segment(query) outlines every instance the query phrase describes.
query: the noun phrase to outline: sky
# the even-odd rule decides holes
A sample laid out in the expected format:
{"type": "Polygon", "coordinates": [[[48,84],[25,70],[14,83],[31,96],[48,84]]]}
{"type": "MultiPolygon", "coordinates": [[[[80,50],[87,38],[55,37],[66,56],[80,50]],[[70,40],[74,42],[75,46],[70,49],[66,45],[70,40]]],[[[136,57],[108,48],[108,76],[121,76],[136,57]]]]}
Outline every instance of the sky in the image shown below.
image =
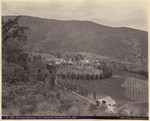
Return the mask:
{"type": "Polygon", "coordinates": [[[3,0],[2,3],[2,15],[25,15],[51,19],[64,20],[71,20],[92,21],[96,23],[113,27],[129,27],[138,29],[146,31],[148,30],[148,0],[96,0],[42,0],[38,0],[38,2],[34,0],[27,1],[20,0],[16,1],[10,0],[3,0]]]}

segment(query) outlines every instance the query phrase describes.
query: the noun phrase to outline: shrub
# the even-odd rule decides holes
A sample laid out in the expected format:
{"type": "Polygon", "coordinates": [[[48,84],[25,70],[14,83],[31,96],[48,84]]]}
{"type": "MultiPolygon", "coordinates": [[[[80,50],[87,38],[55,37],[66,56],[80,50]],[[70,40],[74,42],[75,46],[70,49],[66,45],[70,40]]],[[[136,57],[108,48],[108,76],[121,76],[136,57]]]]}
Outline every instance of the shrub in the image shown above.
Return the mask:
{"type": "Polygon", "coordinates": [[[69,110],[73,105],[73,100],[69,99],[63,99],[65,100],[61,100],[61,104],[59,108],[59,111],[62,112],[69,110]]]}
{"type": "Polygon", "coordinates": [[[50,109],[49,104],[48,102],[44,101],[40,103],[39,103],[37,107],[37,110],[42,111],[43,112],[44,111],[48,111],[46,110],[50,109]]]}
{"type": "Polygon", "coordinates": [[[90,110],[91,112],[97,109],[96,105],[95,105],[91,103],[89,108],[89,112],[90,110]]]}
{"type": "Polygon", "coordinates": [[[56,97],[59,101],[61,98],[61,93],[58,91],[56,94],[56,97]]]}
{"type": "Polygon", "coordinates": [[[71,79],[74,79],[75,78],[75,74],[72,73],[71,75],[71,79]]]}
{"type": "Polygon", "coordinates": [[[86,79],[89,80],[90,80],[90,75],[88,74],[86,74],[86,79]]]}
{"type": "Polygon", "coordinates": [[[35,85],[35,93],[40,93],[44,88],[45,90],[45,87],[44,82],[40,81],[35,85]]]}
{"type": "Polygon", "coordinates": [[[41,94],[37,94],[36,96],[37,102],[43,102],[45,99],[43,95],[41,94]]]}
{"type": "Polygon", "coordinates": [[[75,84],[73,87],[73,91],[75,91],[76,93],[77,89],[77,85],[75,84]]]}
{"type": "Polygon", "coordinates": [[[36,113],[37,107],[37,105],[33,104],[31,105],[26,105],[22,106],[19,112],[21,113],[19,114],[24,116],[27,115],[32,115],[35,111],[36,113]]]}
{"type": "Polygon", "coordinates": [[[26,105],[26,96],[20,96],[19,98],[18,96],[18,101],[20,105],[21,106],[26,105]]]}
{"type": "Polygon", "coordinates": [[[99,74],[99,79],[103,79],[101,74],[99,74]]]}
{"type": "Polygon", "coordinates": [[[37,103],[37,99],[35,95],[29,94],[26,96],[26,100],[25,98],[24,103],[28,105],[32,105],[37,103]]]}
{"type": "Polygon", "coordinates": [[[65,79],[66,77],[66,75],[64,74],[62,74],[62,78],[65,79]]]}
{"type": "Polygon", "coordinates": [[[78,73],[76,78],[77,80],[81,78],[79,76],[78,73]]]}
{"type": "Polygon", "coordinates": [[[21,106],[21,104],[19,100],[20,99],[16,97],[16,98],[12,100],[13,105],[16,106],[21,106]]]}
{"type": "Polygon", "coordinates": [[[10,102],[11,100],[10,96],[8,96],[2,95],[2,108],[7,108],[8,104],[7,102],[10,102]]]}
{"type": "Polygon", "coordinates": [[[47,91],[45,97],[46,100],[50,99],[48,98],[52,98],[56,97],[56,93],[53,91],[47,91]]]}
{"type": "Polygon", "coordinates": [[[95,79],[98,79],[98,75],[97,76],[96,74],[95,79]]]}
{"type": "Polygon", "coordinates": [[[80,75],[80,79],[83,80],[84,79],[83,75],[80,75]]]}
{"type": "Polygon", "coordinates": [[[94,75],[91,75],[91,79],[94,80],[94,75]]]}

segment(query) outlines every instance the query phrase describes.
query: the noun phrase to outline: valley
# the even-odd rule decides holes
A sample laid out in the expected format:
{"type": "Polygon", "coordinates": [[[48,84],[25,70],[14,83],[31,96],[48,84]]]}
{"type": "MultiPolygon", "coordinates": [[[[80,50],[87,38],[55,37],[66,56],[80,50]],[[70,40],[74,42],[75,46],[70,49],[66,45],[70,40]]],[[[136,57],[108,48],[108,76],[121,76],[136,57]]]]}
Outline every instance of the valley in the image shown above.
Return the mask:
{"type": "MultiPolygon", "coordinates": [[[[102,25],[89,21],[81,21],[73,20],[65,21],[25,16],[20,16],[17,25],[20,26],[25,26],[29,29],[21,34],[28,35],[22,37],[26,38],[26,42],[19,42],[22,41],[10,37],[3,46],[2,81],[3,84],[2,89],[2,106],[3,110],[2,114],[5,116],[12,115],[10,116],[18,115],[43,116],[41,115],[50,116],[58,115],[56,116],[148,116],[148,36],[148,32],[125,27],[111,27],[102,25]]],[[[7,23],[8,20],[16,17],[14,16],[3,16],[3,20],[7,23]]],[[[8,35],[6,30],[6,34],[3,38],[8,35]]]]}

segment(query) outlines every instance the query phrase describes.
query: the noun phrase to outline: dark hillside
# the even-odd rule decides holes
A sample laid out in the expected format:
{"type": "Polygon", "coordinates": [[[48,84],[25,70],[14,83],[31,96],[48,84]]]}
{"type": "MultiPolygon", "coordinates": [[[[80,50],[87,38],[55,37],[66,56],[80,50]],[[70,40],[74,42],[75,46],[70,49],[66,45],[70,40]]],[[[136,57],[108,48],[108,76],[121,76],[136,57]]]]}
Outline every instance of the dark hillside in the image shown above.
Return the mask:
{"type": "MultiPolygon", "coordinates": [[[[124,27],[116,28],[100,25],[99,24],[88,21],[79,21],[75,20],[67,21],[63,21],[48,19],[43,19],[35,17],[23,16],[21,16],[21,19],[20,24],[29,27],[29,30],[27,34],[29,39],[28,43],[34,43],[36,44],[40,42],[39,46],[46,50],[46,51],[59,50],[66,52],[90,52],[95,53],[101,55],[112,57],[116,59],[135,62],[140,59],[147,59],[148,51],[148,33],[144,31],[128,28],[124,27]]],[[[3,17],[5,20],[14,16],[5,16],[3,17]]]]}

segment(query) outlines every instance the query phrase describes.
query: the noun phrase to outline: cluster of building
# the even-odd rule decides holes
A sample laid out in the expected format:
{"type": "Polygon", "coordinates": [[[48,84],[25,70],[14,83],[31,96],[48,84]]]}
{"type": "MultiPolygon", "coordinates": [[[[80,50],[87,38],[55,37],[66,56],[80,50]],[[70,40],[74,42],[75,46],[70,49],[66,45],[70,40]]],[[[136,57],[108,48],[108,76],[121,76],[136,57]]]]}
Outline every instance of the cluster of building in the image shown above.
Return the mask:
{"type": "Polygon", "coordinates": [[[54,64],[58,66],[61,65],[71,65],[75,64],[82,65],[89,64],[90,62],[91,61],[85,58],[82,60],[76,62],[72,61],[71,57],[68,61],[62,58],[58,58],[58,59],[49,60],[45,60],[47,61],[49,65],[53,65],[54,64]]]}
{"type": "Polygon", "coordinates": [[[105,107],[105,112],[115,114],[113,115],[126,116],[133,116],[135,112],[135,111],[132,110],[134,109],[130,109],[127,105],[123,105],[119,107],[117,105],[116,101],[109,96],[106,97],[98,100],[96,100],[96,106],[101,107],[105,107]]]}
{"type": "Polygon", "coordinates": [[[115,113],[115,107],[116,101],[114,100],[109,96],[106,97],[98,100],[96,100],[96,106],[102,107],[103,106],[107,109],[105,110],[108,114],[110,112],[111,113],[115,113]]]}

